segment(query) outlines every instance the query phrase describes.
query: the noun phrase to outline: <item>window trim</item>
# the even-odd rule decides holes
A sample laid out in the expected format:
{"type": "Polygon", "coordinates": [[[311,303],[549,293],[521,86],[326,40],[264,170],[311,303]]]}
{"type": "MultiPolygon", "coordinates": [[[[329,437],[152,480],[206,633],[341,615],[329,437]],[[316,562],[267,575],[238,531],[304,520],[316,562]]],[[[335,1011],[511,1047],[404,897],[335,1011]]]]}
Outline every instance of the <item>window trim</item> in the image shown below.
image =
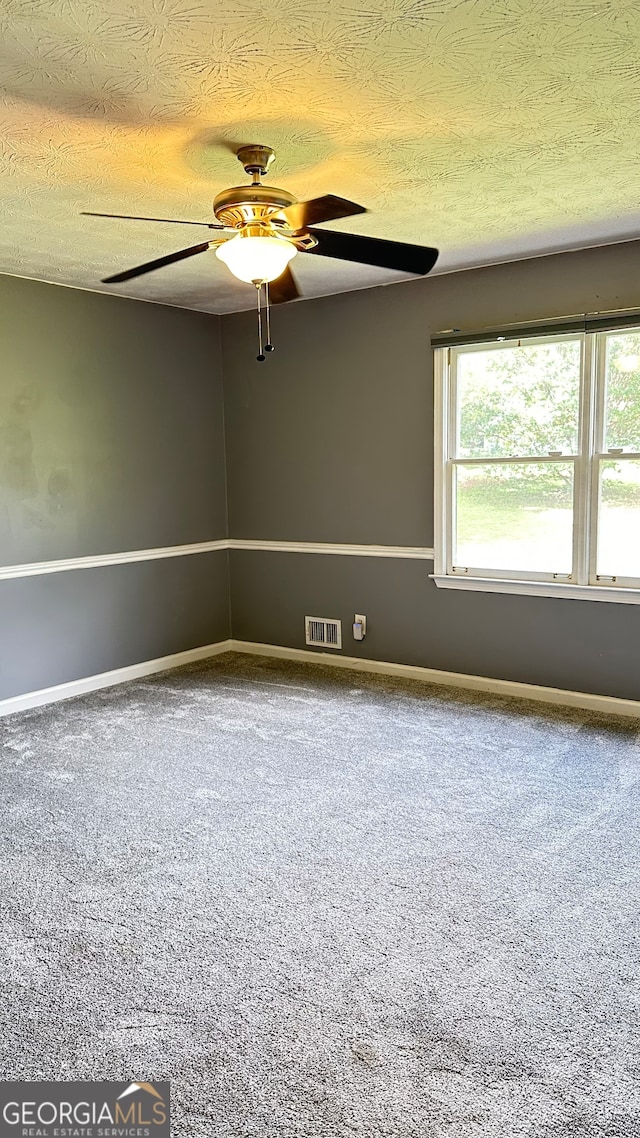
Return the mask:
{"type": "MultiPolygon", "coordinates": [[[[439,588],[640,604],[640,578],[617,577],[614,581],[598,576],[596,566],[600,467],[604,459],[630,459],[637,456],[630,451],[616,455],[605,450],[606,376],[606,335],[615,329],[595,332],[550,332],[525,338],[530,345],[576,339],[581,342],[581,367],[578,435],[579,454],[557,456],[529,456],[529,462],[574,462],[574,482],[573,562],[571,575],[520,571],[502,571],[467,567],[456,570],[451,559],[455,522],[454,465],[482,464],[483,458],[454,459],[456,447],[455,373],[451,367],[453,353],[488,349],[488,342],[433,347],[434,403],[434,572],[430,576],[439,588]]],[[[499,337],[502,346],[516,346],[521,338],[510,337],[499,337]]],[[[496,458],[496,462],[527,462],[527,456],[496,458]]]]}
{"type": "Polygon", "coordinates": [[[454,576],[435,572],[430,576],[438,588],[497,593],[519,594],[531,596],[542,596],[559,598],[632,604],[640,604],[640,589],[617,584],[605,585],[583,585],[550,581],[519,580],[503,578],[454,576]]]}

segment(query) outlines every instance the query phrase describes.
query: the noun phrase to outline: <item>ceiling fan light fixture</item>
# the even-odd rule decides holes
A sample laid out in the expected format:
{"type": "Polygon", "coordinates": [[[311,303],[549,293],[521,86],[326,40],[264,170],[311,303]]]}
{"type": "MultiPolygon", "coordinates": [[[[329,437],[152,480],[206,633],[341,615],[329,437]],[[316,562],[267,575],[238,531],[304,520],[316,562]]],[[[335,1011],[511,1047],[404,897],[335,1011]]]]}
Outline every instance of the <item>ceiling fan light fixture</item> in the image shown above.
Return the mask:
{"type": "Polygon", "coordinates": [[[248,283],[261,283],[273,281],[281,276],[288,264],[297,253],[295,246],[283,239],[272,236],[246,236],[238,234],[217,248],[216,255],[239,280],[248,283]]]}
{"type": "MultiPolygon", "coordinates": [[[[271,147],[254,144],[238,148],[236,155],[252,179],[251,185],[232,186],[217,194],[213,202],[214,222],[176,221],[172,219],[143,218],[117,214],[90,214],[110,218],[157,221],[173,224],[200,224],[209,229],[236,233],[231,239],[221,236],[158,258],[104,278],[103,284],[121,283],[184,260],[214,247],[218,258],[238,280],[256,286],[256,306],[258,330],[258,361],[263,362],[274,349],[270,333],[270,305],[293,301],[302,296],[288,264],[298,252],[400,272],[415,276],[424,276],[432,270],[438,257],[438,249],[331,230],[316,229],[317,225],[366,212],[365,207],[333,194],[302,201],[286,190],[264,185],[261,180],[275,156],[271,147]],[[263,340],[263,303],[266,340],[263,340]]],[[[628,358],[618,362],[621,369],[633,370],[628,358]]]]}

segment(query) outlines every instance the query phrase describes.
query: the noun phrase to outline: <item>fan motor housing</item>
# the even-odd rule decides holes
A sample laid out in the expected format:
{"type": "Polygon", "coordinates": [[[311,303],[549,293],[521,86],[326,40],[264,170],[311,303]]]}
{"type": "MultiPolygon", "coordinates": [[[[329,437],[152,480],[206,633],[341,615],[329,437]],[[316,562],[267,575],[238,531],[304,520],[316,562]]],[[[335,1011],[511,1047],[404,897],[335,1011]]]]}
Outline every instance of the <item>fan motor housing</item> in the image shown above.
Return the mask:
{"type": "Polygon", "coordinates": [[[294,195],[285,190],[270,186],[257,185],[230,187],[216,196],[213,203],[214,214],[221,223],[229,226],[240,227],[252,221],[265,220],[269,215],[286,208],[297,201],[294,195]]]}

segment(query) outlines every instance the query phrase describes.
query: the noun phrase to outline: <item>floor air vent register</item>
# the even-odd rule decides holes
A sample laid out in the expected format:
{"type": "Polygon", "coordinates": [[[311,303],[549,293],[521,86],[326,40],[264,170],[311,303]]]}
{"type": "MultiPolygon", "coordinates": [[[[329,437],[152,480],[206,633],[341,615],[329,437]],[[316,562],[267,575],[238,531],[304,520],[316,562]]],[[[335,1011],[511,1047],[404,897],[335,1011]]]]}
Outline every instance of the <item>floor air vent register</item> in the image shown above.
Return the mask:
{"type": "Polygon", "coordinates": [[[305,639],[307,645],[323,646],[334,649],[342,649],[341,621],[336,619],[305,616],[305,639]]]}

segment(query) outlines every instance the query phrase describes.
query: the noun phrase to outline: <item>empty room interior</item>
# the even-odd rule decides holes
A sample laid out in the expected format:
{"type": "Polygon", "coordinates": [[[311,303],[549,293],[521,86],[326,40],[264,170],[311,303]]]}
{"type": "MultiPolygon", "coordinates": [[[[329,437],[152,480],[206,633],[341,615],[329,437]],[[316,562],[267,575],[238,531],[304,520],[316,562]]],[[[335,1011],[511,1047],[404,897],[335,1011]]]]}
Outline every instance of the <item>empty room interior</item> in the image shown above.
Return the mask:
{"type": "Polygon", "coordinates": [[[108,0],[6,0],[0,36],[0,1138],[635,1138],[640,1132],[639,946],[640,660],[640,14],[635,0],[269,0],[108,0]]]}

